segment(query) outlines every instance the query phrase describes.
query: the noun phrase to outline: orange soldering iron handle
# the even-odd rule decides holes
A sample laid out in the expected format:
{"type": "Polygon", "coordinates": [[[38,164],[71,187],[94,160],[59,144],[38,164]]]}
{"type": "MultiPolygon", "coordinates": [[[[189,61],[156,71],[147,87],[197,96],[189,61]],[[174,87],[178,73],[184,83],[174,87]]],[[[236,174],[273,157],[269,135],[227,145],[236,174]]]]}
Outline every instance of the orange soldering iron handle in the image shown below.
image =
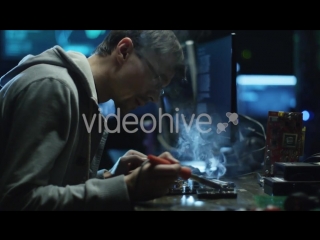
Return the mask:
{"type": "MultiPolygon", "coordinates": [[[[176,162],[171,160],[162,158],[153,155],[149,155],[147,156],[151,164],[175,164],[176,162]]],[[[185,180],[189,179],[192,173],[190,168],[186,167],[181,167],[180,176],[185,180]]]]}

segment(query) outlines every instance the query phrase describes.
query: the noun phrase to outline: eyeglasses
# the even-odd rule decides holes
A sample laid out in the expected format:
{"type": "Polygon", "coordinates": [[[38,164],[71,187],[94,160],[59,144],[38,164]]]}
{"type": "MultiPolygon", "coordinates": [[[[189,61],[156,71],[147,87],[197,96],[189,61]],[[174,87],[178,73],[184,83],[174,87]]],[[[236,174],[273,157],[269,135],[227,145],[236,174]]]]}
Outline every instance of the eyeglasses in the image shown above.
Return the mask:
{"type": "Polygon", "coordinates": [[[159,92],[159,94],[160,96],[164,94],[164,89],[162,87],[162,82],[163,82],[160,75],[158,74],[157,73],[155,69],[147,58],[145,58],[142,54],[137,51],[135,51],[137,55],[140,59],[143,59],[146,63],[151,72],[153,73],[154,77],[153,81],[157,82],[156,83],[156,87],[159,92]]]}

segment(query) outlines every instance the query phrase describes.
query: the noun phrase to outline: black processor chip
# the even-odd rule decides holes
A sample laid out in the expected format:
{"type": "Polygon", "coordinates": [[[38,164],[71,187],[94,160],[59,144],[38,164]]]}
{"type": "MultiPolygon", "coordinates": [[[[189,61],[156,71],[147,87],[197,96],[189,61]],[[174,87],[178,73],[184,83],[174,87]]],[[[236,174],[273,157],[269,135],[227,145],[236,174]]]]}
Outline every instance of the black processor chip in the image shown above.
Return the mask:
{"type": "Polygon", "coordinates": [[[298,138],[297,134],[284,133],[283,136],[283,147],[296,147],[297,145],[297,136],[298,138]]]}

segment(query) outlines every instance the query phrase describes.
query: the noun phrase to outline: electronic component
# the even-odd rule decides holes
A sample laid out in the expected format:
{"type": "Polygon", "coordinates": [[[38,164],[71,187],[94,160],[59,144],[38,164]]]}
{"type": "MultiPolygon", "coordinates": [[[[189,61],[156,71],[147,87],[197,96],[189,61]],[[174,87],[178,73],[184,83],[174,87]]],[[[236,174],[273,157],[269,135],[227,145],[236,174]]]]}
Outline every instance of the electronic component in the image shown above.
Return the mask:
{"type": "Polygon", "coordinates": [[[306,211],[319,210],[320,208],[320,198],[319,194],[316,196],[308,196],[307,194],[299,192],[297,192],[287,197],[283,205],[284,205],[284,209],[287,211],[306,211]]]}
{"type": "Polygon", "coordinates": [[[287,181],[280,177],[265,177],[264,180],[264,192],[267,194],[274,196],[287,196],[296,192],[303,192],[303,193],[312,195],[313,194],[317,194],[320,188],[320,181],[287,181]]]}
{"type": "Polygon", "coordinates": [[[199,184],[192,184],[194,183],[190,180],[187,180],[180,179],[176,180],[174,185],[173,186],[169,188],[169,190],[168,194],[171,195],[181,195],[192,194],[196,194],[196,189],[199,188],[199,184]]]}
{"type": "Polygon", "coordinates": [[[275,165],[274,171],[277,176],[282,176],[285,180],[290,181],[320,181],[320,162],[315,163],[293,162],[286,163],[284,162],[276,162],[275,165]]]}
{"type": "Polygon", "coordinates": [[[215,179],[206,179],[206,181],[209,181],[214,182],[214,187],[209,187],[208,184],[204,185],[202,184],[198,181],[194,181],[190,179],[186,180],[179,178],[179,179],[175,181],[175,182],[171,188],[169,188],[169,195],[180,195],[191,194],[195,194],[199,193],[196,191],[201,190],[201,192],[205,191],[209,191],[211,195],[213,192],[217,194],[215,197],[219,197],[218,192],[220,192],[220,198],[224,196],[228,198],[228,194],[234,194],[236,190],[235,189],[235,184],[232,182],[228,182],[215,179]]]}
{"type": "Polygon", "coordinates": [[[269,111],[268,116],[266,136],[266,144],[264,158],[264,176],[269,177],[274,176],[274,162],[296,162],[300,159],[298,158],[303,155],[304,148],[305,132],[306,128],[302,126],[302,112],[291,112],[273,111],[269,111]]]}
{"type": "MultiPolygon", "coordinates": [[[[228,182],[221,181],[217,180],[211,180],[202,176],[198,175],[192,173],[192,170],[188,167],[182,166],[180,172],[180,177],[185,180],[190,179],[197,182],[201,184],[209,187],[221,189],[221,188],[225,188],[229,186],[228,182]]],[[[171,164],[175,163],[174,161],[166,159],[149,154],[147,159],[148,159],[151,164],[171,164]]]]}
{"type": "MultiPolygon", "coordinates": [[[[215,179],[211,179],[201,176],[192,173],[191,169],[187,167],[181,167],[180,177],[169,190],[168,194],[192,194],[196,192],[200,198],[206,196],[212,198],[225,198],[236,197],[236,191],[234,188],[235,186],[233,182],[228,182],[215,179]],[[194,186],[193,183],[197,183],[194,186]]],[[[171,164],[176,163],[169,160],[149,154],[148,159],[151,164],[171,164]]]]}
{"type": "Polygon", "coordinates": [[[221,186],[221,189],[227,190],[230,189],[230,190],[235,188],[235,184],[233,182],[229,182],[216,179],[212,179],[208,178],[208,180],[209,180],[216,183],[217,184],[221,186]]]}
{"type": "Polygon", "coordinates": [[[190,179],[199,183],[210,188],[221,189],[233,189],[234,187],[234,183],[230,182],[221,181],[221,180],[207,178],[202,176],[197,176],[199,175],[192,174],[190,178],[190,179]]]}
{"type": "Polygon", "coordinates": [[[228,198],[237,198],[237,193],[236,189],[229,190],[217,189],[201,188],[196,190],[198,198],[203,199],[203,198],[207,199],[211,199],[228,198]]]}

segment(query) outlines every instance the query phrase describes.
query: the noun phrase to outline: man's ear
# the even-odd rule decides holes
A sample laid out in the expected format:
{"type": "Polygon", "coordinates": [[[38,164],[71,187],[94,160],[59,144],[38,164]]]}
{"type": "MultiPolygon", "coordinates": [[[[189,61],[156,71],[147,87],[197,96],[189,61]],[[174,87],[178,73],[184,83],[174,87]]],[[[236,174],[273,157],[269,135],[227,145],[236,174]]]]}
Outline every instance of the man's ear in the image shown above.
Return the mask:
{"type": "Polygon", "coordinates": [[[126,37],[127,38],[123,38],[118,44],[116,48],[116,53],[117,61],[121,64],[127,60],[130,54],[131,55],[133,51],[133,43],[131,39],[126,37]]]}

